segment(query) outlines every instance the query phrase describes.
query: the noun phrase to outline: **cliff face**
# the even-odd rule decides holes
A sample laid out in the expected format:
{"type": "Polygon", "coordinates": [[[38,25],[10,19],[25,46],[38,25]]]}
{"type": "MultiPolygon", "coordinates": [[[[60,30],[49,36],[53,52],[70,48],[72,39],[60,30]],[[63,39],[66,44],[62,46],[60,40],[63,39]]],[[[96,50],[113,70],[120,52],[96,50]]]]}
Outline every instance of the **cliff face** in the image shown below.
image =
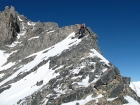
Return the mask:
{"type": "Polygon", "coordinates": [[[0,13],[0,45],[1,43],[0,52],[1,56],[0,71],[0,105],[53,105],[125,105],[130,104],[130,99],[134,101],[138,105],[140,104],[140,99],[138,94],[131,88],[130,83],[130,77],[123,77],[120,73],[117,67],[116,67],[103,57],[98,46],[98,38],[96,34],[89,28],[90,33],[86,32],[84,37],[78,40],[78,34],[74,34],[79,30],[79,24],[59,28],[57,23],[51,22],[47,22],[43,23],[39,22],[33,22],[28,19],[24,16],[19,14],[15,11],[13,7],[10,8],[6,7],[5,11],[0,13]]]}
{"type": "Polygon", "coordinates": [[[1,12],[0,15],[0,45],[7,44],[11,44],[14,40],[15,42],[15,38],[20,31],[20,27],[19,25],[20,23],[17,16],[18,16],[18,14],[15,10],[14,7],[11,7],[9,10],[9,7],[6,7],[4,12],[1,12]]]}

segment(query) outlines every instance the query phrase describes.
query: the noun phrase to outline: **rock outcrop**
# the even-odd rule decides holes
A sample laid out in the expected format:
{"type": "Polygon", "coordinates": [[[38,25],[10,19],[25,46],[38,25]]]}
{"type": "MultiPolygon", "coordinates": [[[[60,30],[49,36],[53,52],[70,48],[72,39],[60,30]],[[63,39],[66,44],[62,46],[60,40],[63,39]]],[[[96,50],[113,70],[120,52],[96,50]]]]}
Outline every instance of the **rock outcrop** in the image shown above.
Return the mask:
{"type": "Polygon", "coordinates": [[[6,44],[10,44],[14,41],[16,40],[17,33],[21,32],[20,31],[20,25],[19,20],[17,16],[18,16],[18,14],[15,10],[14,7],[9,8],[8,5],[5,9],[5,11],[0,13],[0,45],[6,44]]]}
{"type": "Polygon", "coordinates": [[[81,105],[81,101],[83,105],[121,105],[129,103],[129,100],[127,100],[126,96],[129,96],[133,99],[140,104],[140,98],[134,90],[129,86],[131,78],[127,77],[123,77],[120,73],[119,69],[103,57],[103,56],[98,46],[98,36],[88,27],[90,34],[87,31],[82,39],[78,39],[78,35],[74,34],[79,30],[79,24],[72,25],[59,28],[57,23],[51,22],[47,22],[43,23],[39,22],[33,22],[22,15],[20,15],[15,11],[14,7],[6,7],[5,11],[0,13],[0,43],[1,45],[0,50],[4,52],[1,53],[6,55],[6,59],[3,63],[0,68],[0,75],[2,75],[0,78],[0,105],[7,105],[11,104],[22,105],[66,105],[67,103],[71,103],[71,105],[81,105]]]}

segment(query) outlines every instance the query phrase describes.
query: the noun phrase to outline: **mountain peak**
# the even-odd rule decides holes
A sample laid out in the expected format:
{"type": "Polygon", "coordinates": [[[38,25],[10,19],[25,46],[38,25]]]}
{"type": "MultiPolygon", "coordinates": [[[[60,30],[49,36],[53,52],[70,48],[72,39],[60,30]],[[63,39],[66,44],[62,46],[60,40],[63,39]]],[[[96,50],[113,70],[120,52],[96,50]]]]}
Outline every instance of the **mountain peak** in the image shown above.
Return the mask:
{"type": "Polygon", "coordinates": [[[5,44],[11,44],[14,40],[15,42],[15,38],[20,31],[20,27],[19,23],[20,24],[17,15],[18,17],[18,13],[15,11],[14,7],[11,6],[10,9],[7,5],[5,8],[5,11],[0,13],[1,17],[0,15],[0,23],[1,21],[0,28],[1,31],[0,36],[0,42],[2,49],[5,44]]]}
{"type": "Polygon", "coordinates": [[[15,12],[15,8],[12,6],[8,7],[10,6],[6,6],[4,11],[10,11],[8,10],[13,11],[15,12]]]}
{"type": "Polygon", "coordinates": [[[53,22],[33,22],[22,15],[20,15],[15,11],[14,7],[6,7],[5,11],[0,14],[0,33],[0,44],[2,45],[0,48],[0,55],[2,59],[2,62],[0,62],[0,105],[14,105],[12,104],[20,105],[83,105],[124,105],[131,103],[129,99],[133,100],[138,105],[140,104],[140,99],[138,95],[135,91],[130,84],[130,77],[123,77],[120,73],[119,69],[109,62],[102,54],[98,46],[98,36],[87,26],[87,30],[82,38],[79,38],[79,32],[80,24],[71,25],[59,28],[57,23],[53,22]]]}

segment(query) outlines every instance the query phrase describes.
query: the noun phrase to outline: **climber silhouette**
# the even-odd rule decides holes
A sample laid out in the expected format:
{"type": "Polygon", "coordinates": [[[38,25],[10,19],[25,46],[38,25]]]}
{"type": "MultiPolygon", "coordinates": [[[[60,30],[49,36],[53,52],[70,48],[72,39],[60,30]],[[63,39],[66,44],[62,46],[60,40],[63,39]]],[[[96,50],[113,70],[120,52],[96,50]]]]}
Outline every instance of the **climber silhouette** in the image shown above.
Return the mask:
{"type": "Polygon", "coordinates": [[[79,35],[81,35],[77,38],[79,39],[83,37],[85,33],[86,29],[90,34],[90,32],[85,26],[85,24],[81,24],[79,31],[79,35]]]}

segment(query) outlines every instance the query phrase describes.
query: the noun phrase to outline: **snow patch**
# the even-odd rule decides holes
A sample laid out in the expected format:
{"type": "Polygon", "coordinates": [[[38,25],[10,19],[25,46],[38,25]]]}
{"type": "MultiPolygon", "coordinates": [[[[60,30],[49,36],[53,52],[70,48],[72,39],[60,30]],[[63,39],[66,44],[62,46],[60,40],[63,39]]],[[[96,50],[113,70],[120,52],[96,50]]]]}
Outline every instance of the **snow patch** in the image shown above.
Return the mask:
{"type": "Polygon", "coordinates": [[[81,69],[77,68],[72,70],[71,70],[73,74],[78,74],[79,73],[81,69]]]}
{"type": "Polygon", "coordinates": [[[103,72],[107,71],[108,68],[106,68],[102,70],[103,72]]]}
{"type": "Polygon", "coordinates": [[[130,87],[136,92],[137,96],[139,96],[140,98],[140,81],[138,82],[132,82],[130,83],[130,87]]]}
{"type": "Polygon", "coordinates": [[[53,31],[49,31],[46,33],[51,33],[55,31],[56,30],[51,30],[53,31]]]}
{"type": "Polygon", "coordinates": [[[39,36],[35,36],[37,37],[33,37],[27,40],[33,40],[31,39],[39,38],[39,36]]]}
{"type": "Polygon", "coordinates": [[[94,98],[92,98],[92,95],[87,96],[84,100],[77,100],[72,102],[61,104],[64,105],[76,105],[76,103],[79,103],[79,105],[84,105],[88,102],[92,100],[95,100],[97,104],[98,100],[98,98],[100,98],[104,96],[100,94],[100,95],[94,98]]]}
{"type": "Polygon", "coordinates": [[[0,72],[2,70],[4,70],[8,69],[14,65],[15,65],[15,62],[11,62],[5,65],[0,68],[0,72]]]}
{"type": "Polygon", "coordinates": [[[22,23],[22,30],[19,34],[18,32],[17,38],[20,39],[20,37],[25,35],[26,34],[26,30],[23,22],[22,23]]]}
{"type": "Polygon", "coordinates": [[[36,55],[36,56],[33,61],[32,61],[25,65],[20,69],[8,78],[1,82],[0,81],[0,85],[1,85],[12,79],[17,76],[20,72],[29,71],[34,67],[40,63],[41,61],[46,60],[50,57],[53,56],[55,56],[61,54],[61,52],[67,49],[73,45],[77,45],[80,41],[81,43],[81,39],[72,39],[70,38],[76,34],[74,32],[70,34],[67,38],[60,42],[55,45],[54,46],[44,50],[30,55],[31,56],[26,57],[26,58],[36,55]],[[42,53],[47,50],[50,49],[47,53],[42,53]],[[69,45],[69,43],[72,43],[70,42],[74,42],[73,44],[69,45]]]}
{"type": "Polygon", "coordinates": [[[10,54],[11,56],[14,52],[15,53],[19,50],[14,50],[16,51],[12,51],[10,54]]]}
{"type": "Polygon", "coordinates": [[[71,78],[71,79],[75,79],[83,77],[81,76],[83,75],[79,76],[76,76],[71,78]]]}
{"type": "Polygon", "coordinates": [[[8,57],[13,53],[17,51],[14,51],[10,53],[11,54],[5,53],[3,52],[5,51],[0,50],[0,60],[1,58],[0,65],[0,71],[11,67],[11,66],[15,64],[11,62],[5,65],[4,65],[7,61],[8,57]]]}
{"type": "Polygon", "coordinates": [[[108,62],[109,64],[109,61],[104,58],[103,55],[102,55],[94,49],[91,49],[92,54],[91,52],[89,56],[90,57],[95,57],[96,56],[101,59],[100,62],[104,62],[105,64],[109,66],[108,62]]]}
{"type": "Polygon", "coordinates": [[[36,91],[44,85],[50,81],[48,80],[50,80],[55,77],[59,75],[59,73],[53,73],[56,71],[54,70],[49,69],[49,60],[48,63],[44,65],[39,68],[38,69],[36,72],[33,72],[22,79],[15,83],[13,83],[11,84],[11,88],[7,90],[6,90],[0,94],[0,101],[1,105],[12,105],[14,104],[21,99],[28,96],[36,91]],[[40,86],[38,86],[34,85],[38,82],[36,81],[40,81],[43,80],[43,84],[40,86]]]}
{"type": "Polygon", "coordinates": [[[20,17],[19,15],[18,17],[19,21],[23,21],[20,17]]]}
{"type": "Polygon", "coordinates": [[[9,68],[15,64],[15,62],[11,62],[5,65],[4,65],[7,61],[8,57],[14,53],[15,53],[19,50],[12,51],[11,53],[4,53],[4,51],[0,50],[0,60],[1,58],[0,65],[0,71],[3,70],[5,70],[9,68]]]}
{"type": "Polygon", "coordinates": [[[26,31],[20,31],[22,32],[18,34],[17,38],[19,39],[20,37],[25,35],[26,31]]]}
{"type": "Polygon", "coordinates": [[[1,74],[0,75],[0,79],[6,74],[3,73],[1,74]]]}
{"type": "Polygon", "coordinates": [[[127,97],[123,97],[130,103],[126,104],[122,104],[125,105],[140,105],[138,102],[131,97],[129,96],[125,96],[127,97]]]}
{"type": "Polygon", "coordinates": [[[17,34],[20,36],[24,35],[26,32],[25,25],[24,24],[26,23],[22,22],[21,25],[22,23],[22,29],[20,33],[21,34],[17,34]]]}
{"type": "Polygon", "coordinates": [[[77,83],[81,88],[81,86],[84,87],[82,86],[87,87],[91,84],[87,81],[89,81],[89,76],[88,76],[80,82],[74,82],[71,84],[73,84],[77,83]]]}
{"type": "Polygon", "coordinates": [[[34,22],[29,21],[28,20],[27,25],[32,26],[33,26],[33,30],[36,23],[34,22]]]}
{"type": "MultiPolygon", "coordinates": [[[[16,41],[14,42],[10,45],[5,45],[8,47],[15,47],[16,45],[22,43],[20,42],[16,41]]],[[[17,35],[17,37],[18,37],[18,36],[17,35]]]]}
{"type": "Polygon", "coordinates": [[[86,78],[81,81],[83,82],[77,82],[79,86],[82,86],[87,87],[91,84],[87,81],[89,81],[89,76],[86,77],[86,78]]]}
{"type": "Polygon", "coordinates": [[[63,65],[60,66],[55,69],[55,71],[64,67],[63,65]]]}
{"type": "Polygon", "coordinates": [[[0,50],[0,59],[1,59],[0,63],[0,67],[5,63],[7,62],[7,58],[10,56],[5,53],[3,52],[5,51],[0,50]]]}
{"type": "Polygon", "coordinates": [[[108,98],[107,101],[112,101],[116,99],[118,97],[114,98],[108,98]]]}

